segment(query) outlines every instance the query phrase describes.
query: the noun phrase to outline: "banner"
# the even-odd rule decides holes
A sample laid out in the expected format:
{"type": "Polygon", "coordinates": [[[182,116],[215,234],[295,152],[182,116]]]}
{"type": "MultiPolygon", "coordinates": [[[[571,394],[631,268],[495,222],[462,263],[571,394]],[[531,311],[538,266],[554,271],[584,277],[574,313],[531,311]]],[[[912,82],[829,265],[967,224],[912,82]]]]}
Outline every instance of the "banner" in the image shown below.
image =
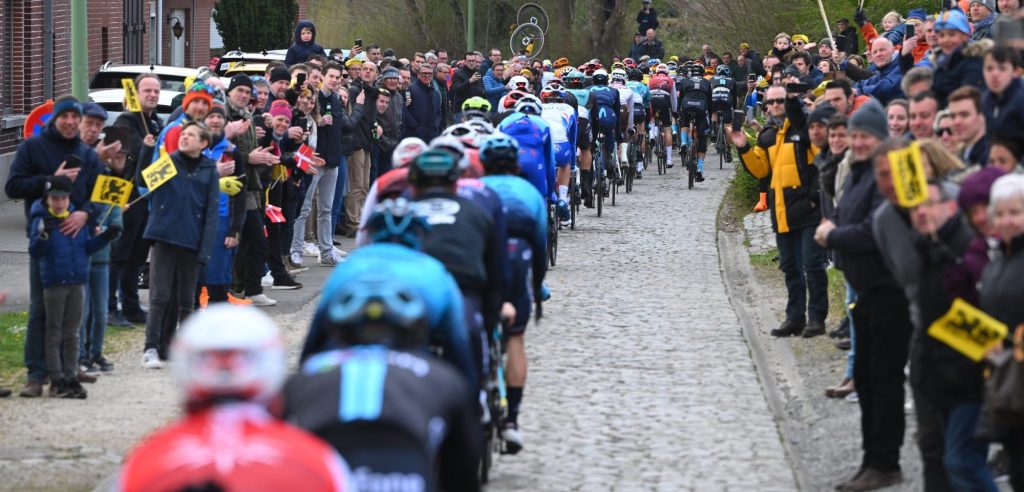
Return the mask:
{"type": "Polygon", "coordinates": [[[126,78],[121,80],[125,93],[125,100],[124,105],[126,110],[130,112],[142,112],[141,104],[140,104],[137,91],[133,79],[126,78]]]}
{"type": "Polygon", "coordinates": [[[906,148],[889,152],[888,156],[898,202],[901,207],[910,208],[924,203],[928,197],[928,190],[927,179],[921,161],[921,153],[919,143],[915,142],[906,148]]]}
{"type": "Polygon", "coordinates": [[[928,334],[974,361],[979,362],[991,348],[1001,343],[1007,335],[1008,329],[1006,325],[988,315],[960,298],[956,298],[948,312],[929,326],[928,334]]]}
{"type": "Polygon", "coordinates": [[[107,175],[98,175],[90,200],[94,202],[108,204],[123,207],[128,203],[128,199],[133,187],[130,181],[107,175]]]}
{"type": "Polygon", "coordinates": [[[177,171],[169,154],[163,153],[160,158],[141,172],[144,181],[149,191],[151,192],[177,175],[177,171]]]}

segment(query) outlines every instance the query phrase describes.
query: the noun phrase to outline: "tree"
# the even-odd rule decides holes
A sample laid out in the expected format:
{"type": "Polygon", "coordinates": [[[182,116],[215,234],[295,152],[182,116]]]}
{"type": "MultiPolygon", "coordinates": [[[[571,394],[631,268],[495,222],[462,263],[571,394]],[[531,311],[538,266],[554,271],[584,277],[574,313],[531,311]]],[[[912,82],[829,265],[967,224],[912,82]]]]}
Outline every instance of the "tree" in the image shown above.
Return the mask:
{"type": "Polygon", "coordinates": [[[293,38],[298,6],[295,0],[219,0],[213,14],[218,30],[224,41],[225,48],[229,50],[239,48],[245,51],[256,51],[285,48],[289,47],[293,38]]]}

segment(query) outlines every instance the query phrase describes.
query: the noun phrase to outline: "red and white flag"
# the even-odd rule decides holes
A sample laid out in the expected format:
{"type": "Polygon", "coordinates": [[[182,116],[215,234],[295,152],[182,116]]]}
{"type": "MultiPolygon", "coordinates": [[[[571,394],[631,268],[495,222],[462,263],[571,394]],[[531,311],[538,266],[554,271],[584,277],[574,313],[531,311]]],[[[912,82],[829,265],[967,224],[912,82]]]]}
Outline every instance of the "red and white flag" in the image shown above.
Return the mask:
{"type": "Polygon", "coordinates": [[[283,223],[287,220],[283,214],[282,208],[270,204],[266,204],[265,214],[271,223],[283,223]]]}
{"type": "Polygon", "coordinates": [[[302,144],[293,156],[296,161],[297,167],[304,172],[308,173],[310,168],[313,166],[313,160],[314,150],[306,144],[302,144]]]}

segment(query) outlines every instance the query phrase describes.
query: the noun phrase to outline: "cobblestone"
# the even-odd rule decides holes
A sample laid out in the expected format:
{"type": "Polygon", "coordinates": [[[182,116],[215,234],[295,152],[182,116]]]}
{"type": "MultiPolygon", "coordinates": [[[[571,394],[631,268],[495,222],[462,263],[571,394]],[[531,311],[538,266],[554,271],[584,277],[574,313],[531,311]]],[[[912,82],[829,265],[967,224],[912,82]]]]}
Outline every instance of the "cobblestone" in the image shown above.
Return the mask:
{"type": "Polygon", "coordinates": [[[743,221],[747,240],[749,243],[749,252],[752,254],[761,254],[769,252],[776,247],[776,238],[772,228],[770,212],[766,211],[765,212],[749,214],[745,216],[743,221]]]}
{"type": "Polygon", "coordinates": [[[662,178],[652,168],[636,186],[633,194],[619,196],[619,206],[606,208],[602,219],[585,208],[575,231],[562,230],[558,266],[548,273],[554,297],[545,306],[545,319],[528,330],[529,374],[520,421],[527,448],[516,456],[501,456],[495,466],[489,491],[534,490],[794,490],[796,485],[772,415],[764,397],[738,321],[729,302],[719,268],[716,234],[716,212],[732,171],[707,170],[707,180],[688,191],[679,165],[662,178]]]}

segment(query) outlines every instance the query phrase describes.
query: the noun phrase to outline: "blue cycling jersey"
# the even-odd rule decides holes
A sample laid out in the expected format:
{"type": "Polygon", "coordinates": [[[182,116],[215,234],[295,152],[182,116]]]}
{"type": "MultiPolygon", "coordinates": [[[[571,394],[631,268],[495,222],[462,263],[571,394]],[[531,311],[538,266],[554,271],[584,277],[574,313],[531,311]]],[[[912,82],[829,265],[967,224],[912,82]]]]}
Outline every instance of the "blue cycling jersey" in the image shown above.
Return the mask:
{"type": "Polygon", "coordinates": [[[589,119],[589,111],[587,108],[587,103],[589,99],[590,92],[590,88],[581,88],[577,89],[567,88],[566,91],[572,94],[576,98],[578,106],[578,117],[581,119],[589,119]]]}
{"type": "Polygon", "coordinates": [[[626,86],[632,89],[634,93],[640,95],[639,99],[642,101],[642,106],[646,109],[650,108],[650,90],[647,85],[640,81],[627,81],[626,86]]]}
{"type": "Polygon", "coordinates": [[[322,289],[322,299],[315,313],[314,318],[302,350],[301,359],[304,360],[315,354],[333,349],[327,330],[326,309],[335,292],[347,283],[355,281],[365,275],[385,276],[416,290],[428,306],[428,322],[432,340],[437,340],[444,349],[444,357],[462,372],[473,389],[478,388],[478,374],[471,359],[469,342],[462,297],[458,285],[441,262],[426,254],[393,243],[378,243],[359,248],[349,255],[347,261],[336,267],[322,289]]]}
{"type": "MultiPolygon", "coordinates": [[[[529,241],[533,251],[543,252],[547,250],[547,206],[545,200],[529,182],[517,176],[505,175],[491,175],[481,178],[487,187],[495,191],[500,197],[504,205],[509,238],[518,237],[529,241]]],[[[534,277],[538,282],[543,280],[546,269],[546,255],[537,254],[539,261],[534,263],[534,277]]]]}
{"type": "Polygon", "coordinates": [[[498,130],[517,140],[519,147],[519,164],[528,181],[533,184],[543,197],[549,197],[555,189],[555,181],[556,161],[554,145],[549,126],[541,117],[519,113],[504,119],[499,125],[498,130]]]}
{"type": "Polygon", "coordinates": [[[617,127],[618,123],[620,100],[619,91],[614,88],[607,86],[593,86],[591,89],[590,99],[588,103],[591,109],[592,121],[597,122],[602,129],[606,130],[617,127]]]}

